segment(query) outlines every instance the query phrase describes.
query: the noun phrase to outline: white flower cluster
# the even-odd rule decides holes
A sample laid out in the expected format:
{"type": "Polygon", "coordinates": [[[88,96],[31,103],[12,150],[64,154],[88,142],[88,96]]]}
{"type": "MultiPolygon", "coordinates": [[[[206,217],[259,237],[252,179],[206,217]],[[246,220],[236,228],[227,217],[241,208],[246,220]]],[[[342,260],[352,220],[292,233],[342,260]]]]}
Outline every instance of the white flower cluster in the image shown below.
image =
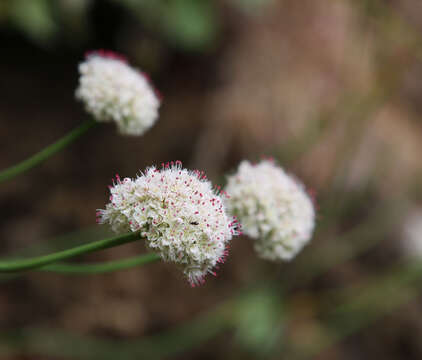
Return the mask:
{"type": "Polygon", "coordinates": [[[87,53],[86,60],[79,65],[80,78],[78,87],[76,91],[76,97],[84,103],[87,111],[99,122],[115,122],[120,133],[124,135],[141,135],[151,127],[157,121],[160,101],[149,82],[147,77],[137,70],[129,66],[124,58],[111,52],[103,51],[87,53]]]}
{"type": "Polygon", "coordinates": [[[255,240],[254,247],[260,257],[269,260],[290,260],[297,254],[310,239],[314,230],[315,213],[312,201],[300,183],[290,176],[281,168],[277,166],[271,161],[266,160],[254,165],[247,161],[243,161],[239,166],[237,173],[229,177],[226,189],[230,196],[226,203],[229,211],[237,215],[242,225],[243,232],[255,240]]]}
{"type": "Polygon", "coordinates": [[[215,274],[212,269],[219,263],[223,262],[228,250],[228,244],[233,235],[237,234],[236,220],[229,219],[226,213],[222,198],[212,187],[203,172],[186,170],[181,167],[181,161],[164,165],[161,170],[154,167],[147,168],[145,172],[135,179],[126,178],[122,180],[117,176],[117,182],[110,187],[111,196],[105,210],[97,210],[98,222],[110,224],[113,230],[119,233],[131,231],[140,231],[141,236],[145,237],[147,246],[154,251],[160,254],[163,260],[175,262],[183,267],[185,275],[193,286],[202,283],[205,275],[209,273],[215,274]]]}

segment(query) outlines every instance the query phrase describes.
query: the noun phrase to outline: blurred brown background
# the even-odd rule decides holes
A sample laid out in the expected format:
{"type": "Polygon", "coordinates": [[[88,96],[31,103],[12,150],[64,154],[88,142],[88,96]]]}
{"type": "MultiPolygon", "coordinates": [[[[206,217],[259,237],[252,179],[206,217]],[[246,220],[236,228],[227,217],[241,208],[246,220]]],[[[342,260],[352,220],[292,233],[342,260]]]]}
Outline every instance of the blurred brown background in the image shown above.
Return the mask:
{"type": "MultiPolygon", "coordinates": [[[[257,160],[264,155],[271,155],[318,193],[320,227],[312,242],[294,262],[281,265],[264,263],[256,258],[248,238],[234,238],[231,255],[216,278],[209,278],[203,287],[191,289],[175,267],[161,263],[112,274],[78,277],[41,273],[1,279],[0,303],[1,359],[95,358],[96,349],[89,355],[72,356],[72,342],[57,355],[43,348],[43,341],[56,339],[36,332],[18,336],[21,329],[45,329],[57,335],[56,329],[80,336],[97,337],[121,344],[157,334],[191,320],[251,284],[274,278],[281,282],[270,291],[280,300],[274,311],[282,311],[283,332],[264,356],[275,359],[303,358],[300,347],[323,341],[324,323],[315,318],[323,308],[320,294],[358,283],[389,268],[407,254],[406,226],[418,235],[422,230],[422,215],[416,216],[421,206],[422,102],[422,2],[418,0],[322,0],[232,0],[210,1],[179,0],[141,1],[1,0],[0,5],[0,150],[0,168],[5,168],[29,156],[80,124],[87,116],[73,95],[78,81],[77,66],[86,50],[104,48],[124,53],[134,65],[148,72],[164,98],[159,121],[143,138],[119,137],[113,125],[103,125],[30,173],[0,186],[0,254],[45,251],[41,246],[49,239],[47,249],[98,238],[106,231],[95,228],[95,209],[104,207],[110,178],[117,172],[122,176],[133,176],[140,168],[170,160],[182,160],[186,167],[204,169],[213,181],[224,184],[224,174],[234,170],[241,159],[257,160]],[[295,287],[296,280],[313,272],[312,263],[328,264],[339,259],[334,269],[295,287]],[[369,247],[353,259],[342,258],[342,250],[356,247],[369,247]],[[294,290],[282,291],[277,286],[286,284],[294,290]],[[79,231],[65,238],[61,234],[79,231]]],[[[315,354],[320,359],[421,359],[422,304],[416,293],[410,303],[315,354]]],[[[262,342],[242,328],[258,326],[255,322],[244,324],[240,321],[235,330],[226,331],[167,357],[185,359],[229,359],[262,358],[262,342]]],[[[133,255],[144,250],[141,244],[133,244],[84,257],[86,261],[106,260],[133,255]]],[[[257,308],[253,300],[244,312],[253,313],[257,308]]],[[[136,353],[127,350],[120,358],[134,358],[136,353]]]]}

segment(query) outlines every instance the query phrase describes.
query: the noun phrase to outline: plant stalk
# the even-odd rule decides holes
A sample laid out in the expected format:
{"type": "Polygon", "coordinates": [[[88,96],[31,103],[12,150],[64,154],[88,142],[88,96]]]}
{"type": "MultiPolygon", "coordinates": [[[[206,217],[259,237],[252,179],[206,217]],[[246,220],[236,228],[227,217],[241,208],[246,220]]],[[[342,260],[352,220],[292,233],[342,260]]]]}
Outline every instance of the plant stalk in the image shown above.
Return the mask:
{"type": "Polygon", "coordinates": [[[0,273],[5,273],[18,272],[36,269],[55,262],[71,258],[80,255],[116,246],[135,241],[135,240],[140,239],[140,235],[136,232],[117,236],[97,241],[47,255],[25,259],[15,260],[8,260],[0,261],[0,273]]]}
{"type": "Polygon", "coordinates": [[[0,183],[10,180],[19,175],[27,171],[40,164],[49,158],[75,141],[83,135],[90,129],[99,124],[93,120],[88,120],[54,143],[46,147],[37,153],[19,163],[4,170],[0,172],[0,183]]]}

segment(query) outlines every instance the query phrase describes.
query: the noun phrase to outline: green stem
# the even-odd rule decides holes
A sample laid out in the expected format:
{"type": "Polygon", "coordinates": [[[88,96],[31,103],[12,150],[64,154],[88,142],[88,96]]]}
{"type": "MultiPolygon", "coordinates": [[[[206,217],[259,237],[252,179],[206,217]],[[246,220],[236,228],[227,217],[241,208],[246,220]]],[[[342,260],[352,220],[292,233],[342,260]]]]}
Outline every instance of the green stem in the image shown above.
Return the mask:
{"type": "Polygon", "coordinates": [[[91,264],[77,264],[63,263],[51,264],[38,269],[40,271],[74,275],[97,274],[112,272],[131,268],[136,266],[140,266],[157,261],[161,259],[158,254],[151,253],[149,254],[144,254],[134,257],[120,260],[91,264]]]}
{"type": "Polygon", "coordinates": [[[25,160],[0,172],[0,183],[4,182],[13,178],[22,173],[23,173],[40,164],[50,157],[66,147],[72,143],[84,134],[98,123],[93,120],[88,120],[83,123],[78,127],[65,136],[60,139],[54,143],[44,148],[44,149],[25,160]]]}
{"type": "Polygon", "coordinates": [[[51,263],[71,258],[80,255],[116,246],[135,241],[140,238],[139,233],[130,233],[101,240],[54,253],[47,255],[25,259],[19,260],[12,260],[0,261],[0,273],[5,273],[25,271],[42,267],[51,263]]]}

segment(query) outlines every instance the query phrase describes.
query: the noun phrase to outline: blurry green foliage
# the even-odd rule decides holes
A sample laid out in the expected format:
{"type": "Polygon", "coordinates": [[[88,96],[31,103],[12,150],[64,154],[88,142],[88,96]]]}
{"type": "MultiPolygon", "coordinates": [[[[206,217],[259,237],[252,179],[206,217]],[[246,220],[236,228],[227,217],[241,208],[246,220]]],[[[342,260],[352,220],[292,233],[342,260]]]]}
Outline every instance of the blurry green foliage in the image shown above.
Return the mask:
{"type": "MultiPolygon", "coordinates": [[[[133,15],[149,32],[156,34],[171,46],[186,51],[207,51],[215,46],[220,30],[220,16],[217,3],[211,0],[111,0],[129,14],[133,15]]],[[[40,46],[51,45],[60,36],[70,43],[90,36],[89,10],[100,1],[90,0],[1,0],[0,5],[0,24],[4,26],[10,26],[24,33],[27,37],[40,46]]],[[[257,11],[275,0],[230,0],[233,6],[254,15],[257,11]]]]}
{"type": "Polygon", "coordinates": [[[91,0],[3,0],[0,3],[0,25],[10,27],[17,30],[22,33],[39,46],[43,47],[52,45],[57,39],[59,34],[62,35],[71,42],[82,35],[86,38],[88,34],[87,17],[87,11],[91,0]]]}
{"type": "MultiPolygon", "coordinates": [[[[217,11],[213,1],[207,0],[198,1],[194,0],[113,0],[126,11],[133,14],[147,30],[157,34],[172,46],[189,51],[200,51],[208,49],[214,45],[219,31],[217,11]]],[[[95,1],[85,0],[3,0],[0,4],[0,24],[17,29],[40,46],[51,45],[59,34],[71,42],[76,38],[89,36],[88,10],[95,5],[95,1]]]]}
{"type": "Polygon", "coordinates": [[[142,24],[152,31],[162,35],[170,44],[183,50],[196,51],[200,51],[212,47],[216,41],[219,28],[217,12],[213,1],[207,0],[157,0],[153,1],[145,0],[113,0],[124,6],[135,14],[142,24]]]}
{"type": "Polygon", "coordinates": [[[246,294],[237,301],[233,315],[235,320],[236,328],[235,338],[238,344],[249,352],[259,355],[267,354],[273,347],[275,342],[282,339],[285,321],[284,305],[281,297],[271,288],[264,288],[246,294]]]}
{"type": "Polygon", "coordinates": [[[57,25],[53,18],[52,9],[48,0],[33,0],[29,1],[21,0],[17,0],[9,2],[7,10],[11,24],[23,32],[34,41],[41,44],[44,44],[48,42],[55,36],[58,29],[57,25]]]}

